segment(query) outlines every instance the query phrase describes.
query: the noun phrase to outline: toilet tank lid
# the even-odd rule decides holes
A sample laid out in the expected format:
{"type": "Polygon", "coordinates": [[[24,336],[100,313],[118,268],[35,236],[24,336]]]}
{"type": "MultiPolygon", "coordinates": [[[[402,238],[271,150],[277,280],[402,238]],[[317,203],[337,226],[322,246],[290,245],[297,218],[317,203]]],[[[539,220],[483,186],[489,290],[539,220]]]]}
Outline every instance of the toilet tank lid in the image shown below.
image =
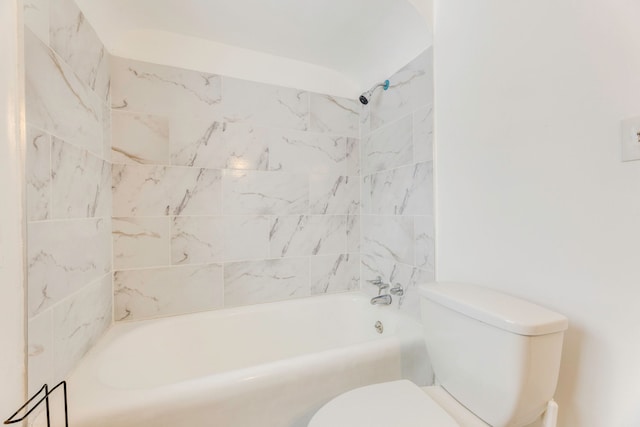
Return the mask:
{"type": "Polygon", "coordinates": [[[477,320],[516,334],[528,336],[535,336],[549,334],[566,330],[568,326],[568,319],[562,315],[527,301],[486,288],[468,284],[448,282],[439,282],[420,285],[420,295],[441,305],[477,320]]]}

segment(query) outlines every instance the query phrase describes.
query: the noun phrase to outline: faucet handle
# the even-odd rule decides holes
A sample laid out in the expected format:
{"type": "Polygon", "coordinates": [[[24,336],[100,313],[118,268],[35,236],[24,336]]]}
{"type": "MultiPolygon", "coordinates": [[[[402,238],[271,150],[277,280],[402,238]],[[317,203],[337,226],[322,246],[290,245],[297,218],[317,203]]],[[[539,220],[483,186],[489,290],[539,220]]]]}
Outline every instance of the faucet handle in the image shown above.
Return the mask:
{"type": "Polygon", "coordinates": [[[404,291],[403,287],[400,283],[396,283],[394,287],[390,289],[390,294],[399,296],[403,296],[404,295],[404,291]]]}
{"type": "Polygon", "coordinates": [[[391,286],[388,284],[383,282],[381,277],[379,275],[376,279],[368,280],[366,281],[369,283],[373,285],[378,287],[378,295],[380,295],[381,294],[383,290],[387,289],[391,286]]]}

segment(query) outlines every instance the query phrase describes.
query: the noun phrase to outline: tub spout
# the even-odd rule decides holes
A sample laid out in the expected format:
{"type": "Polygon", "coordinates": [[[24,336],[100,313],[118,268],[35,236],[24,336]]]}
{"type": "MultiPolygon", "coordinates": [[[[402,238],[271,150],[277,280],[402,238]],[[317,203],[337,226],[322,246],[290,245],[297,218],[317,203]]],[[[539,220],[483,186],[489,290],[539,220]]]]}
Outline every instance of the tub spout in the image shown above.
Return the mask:
{"type": "Polygon", "coordinates": [[[386,295],[381,295],[374,297],[370,301],[372,305],[389,305],[392,303],[392,299],[391,295],[385,294],[386,295]]]}

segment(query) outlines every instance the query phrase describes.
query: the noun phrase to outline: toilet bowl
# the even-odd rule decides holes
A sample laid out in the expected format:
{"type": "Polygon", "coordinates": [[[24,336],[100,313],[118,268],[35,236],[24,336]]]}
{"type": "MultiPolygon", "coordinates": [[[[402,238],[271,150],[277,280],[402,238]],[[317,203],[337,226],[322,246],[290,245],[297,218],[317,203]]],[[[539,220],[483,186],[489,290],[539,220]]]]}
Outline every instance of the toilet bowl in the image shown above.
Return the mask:
{"type": "Polygon", "coordinates": [[[362,387],[343,394],[329,402],[318,411],[307,427],[391,427],[489,427],[486,423],[476,417],[446,393],[444,389],[436,386],[426,387],[420,387],[407,380],[394,381],[362,387]]]}
{"type": "MultiPolygon", "coordinates": [[[[563,334],[569,323],[564,316],[528,302],[491,290],[471,285],[455,283],[436,283],[420,286],[422,320],[425,333],[425,340],[438,386],[421,387],[407,380],[402,380],[366,386],[345,393],[335,398],[322,407],[309,422],[308,427],[521,427],[536,421],[552,401],[551,409],[558,407],[552,400],[558,377],[563,334]]],[[[544,427],[555,427],[555,411],[548,411],[544,427]]]]}

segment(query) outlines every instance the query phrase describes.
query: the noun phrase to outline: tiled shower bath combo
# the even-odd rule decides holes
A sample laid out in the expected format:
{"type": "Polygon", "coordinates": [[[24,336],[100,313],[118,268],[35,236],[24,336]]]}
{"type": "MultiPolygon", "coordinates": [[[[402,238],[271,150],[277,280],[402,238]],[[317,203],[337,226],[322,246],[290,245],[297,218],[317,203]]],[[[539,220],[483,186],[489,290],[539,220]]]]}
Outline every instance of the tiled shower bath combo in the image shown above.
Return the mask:
{"type": "Polygon", "coordinates": [[[354,100],[111,56],[72,0],[25,1],[25,39],[27,156],[29,364],[29,392],[66,378],[114,322],[131,323],[141,320],[359,290],[373,295],[377,290],[365,282],[378,278],[405,286],[405,296],[394,299],[393,308],[416,318],[419,309],[416,284],[434,279],[434,247],[432,140],[433,126],[432,53],[430,48],[390,78],[390,90],[376,94],[366,107],[354,100]]]}

